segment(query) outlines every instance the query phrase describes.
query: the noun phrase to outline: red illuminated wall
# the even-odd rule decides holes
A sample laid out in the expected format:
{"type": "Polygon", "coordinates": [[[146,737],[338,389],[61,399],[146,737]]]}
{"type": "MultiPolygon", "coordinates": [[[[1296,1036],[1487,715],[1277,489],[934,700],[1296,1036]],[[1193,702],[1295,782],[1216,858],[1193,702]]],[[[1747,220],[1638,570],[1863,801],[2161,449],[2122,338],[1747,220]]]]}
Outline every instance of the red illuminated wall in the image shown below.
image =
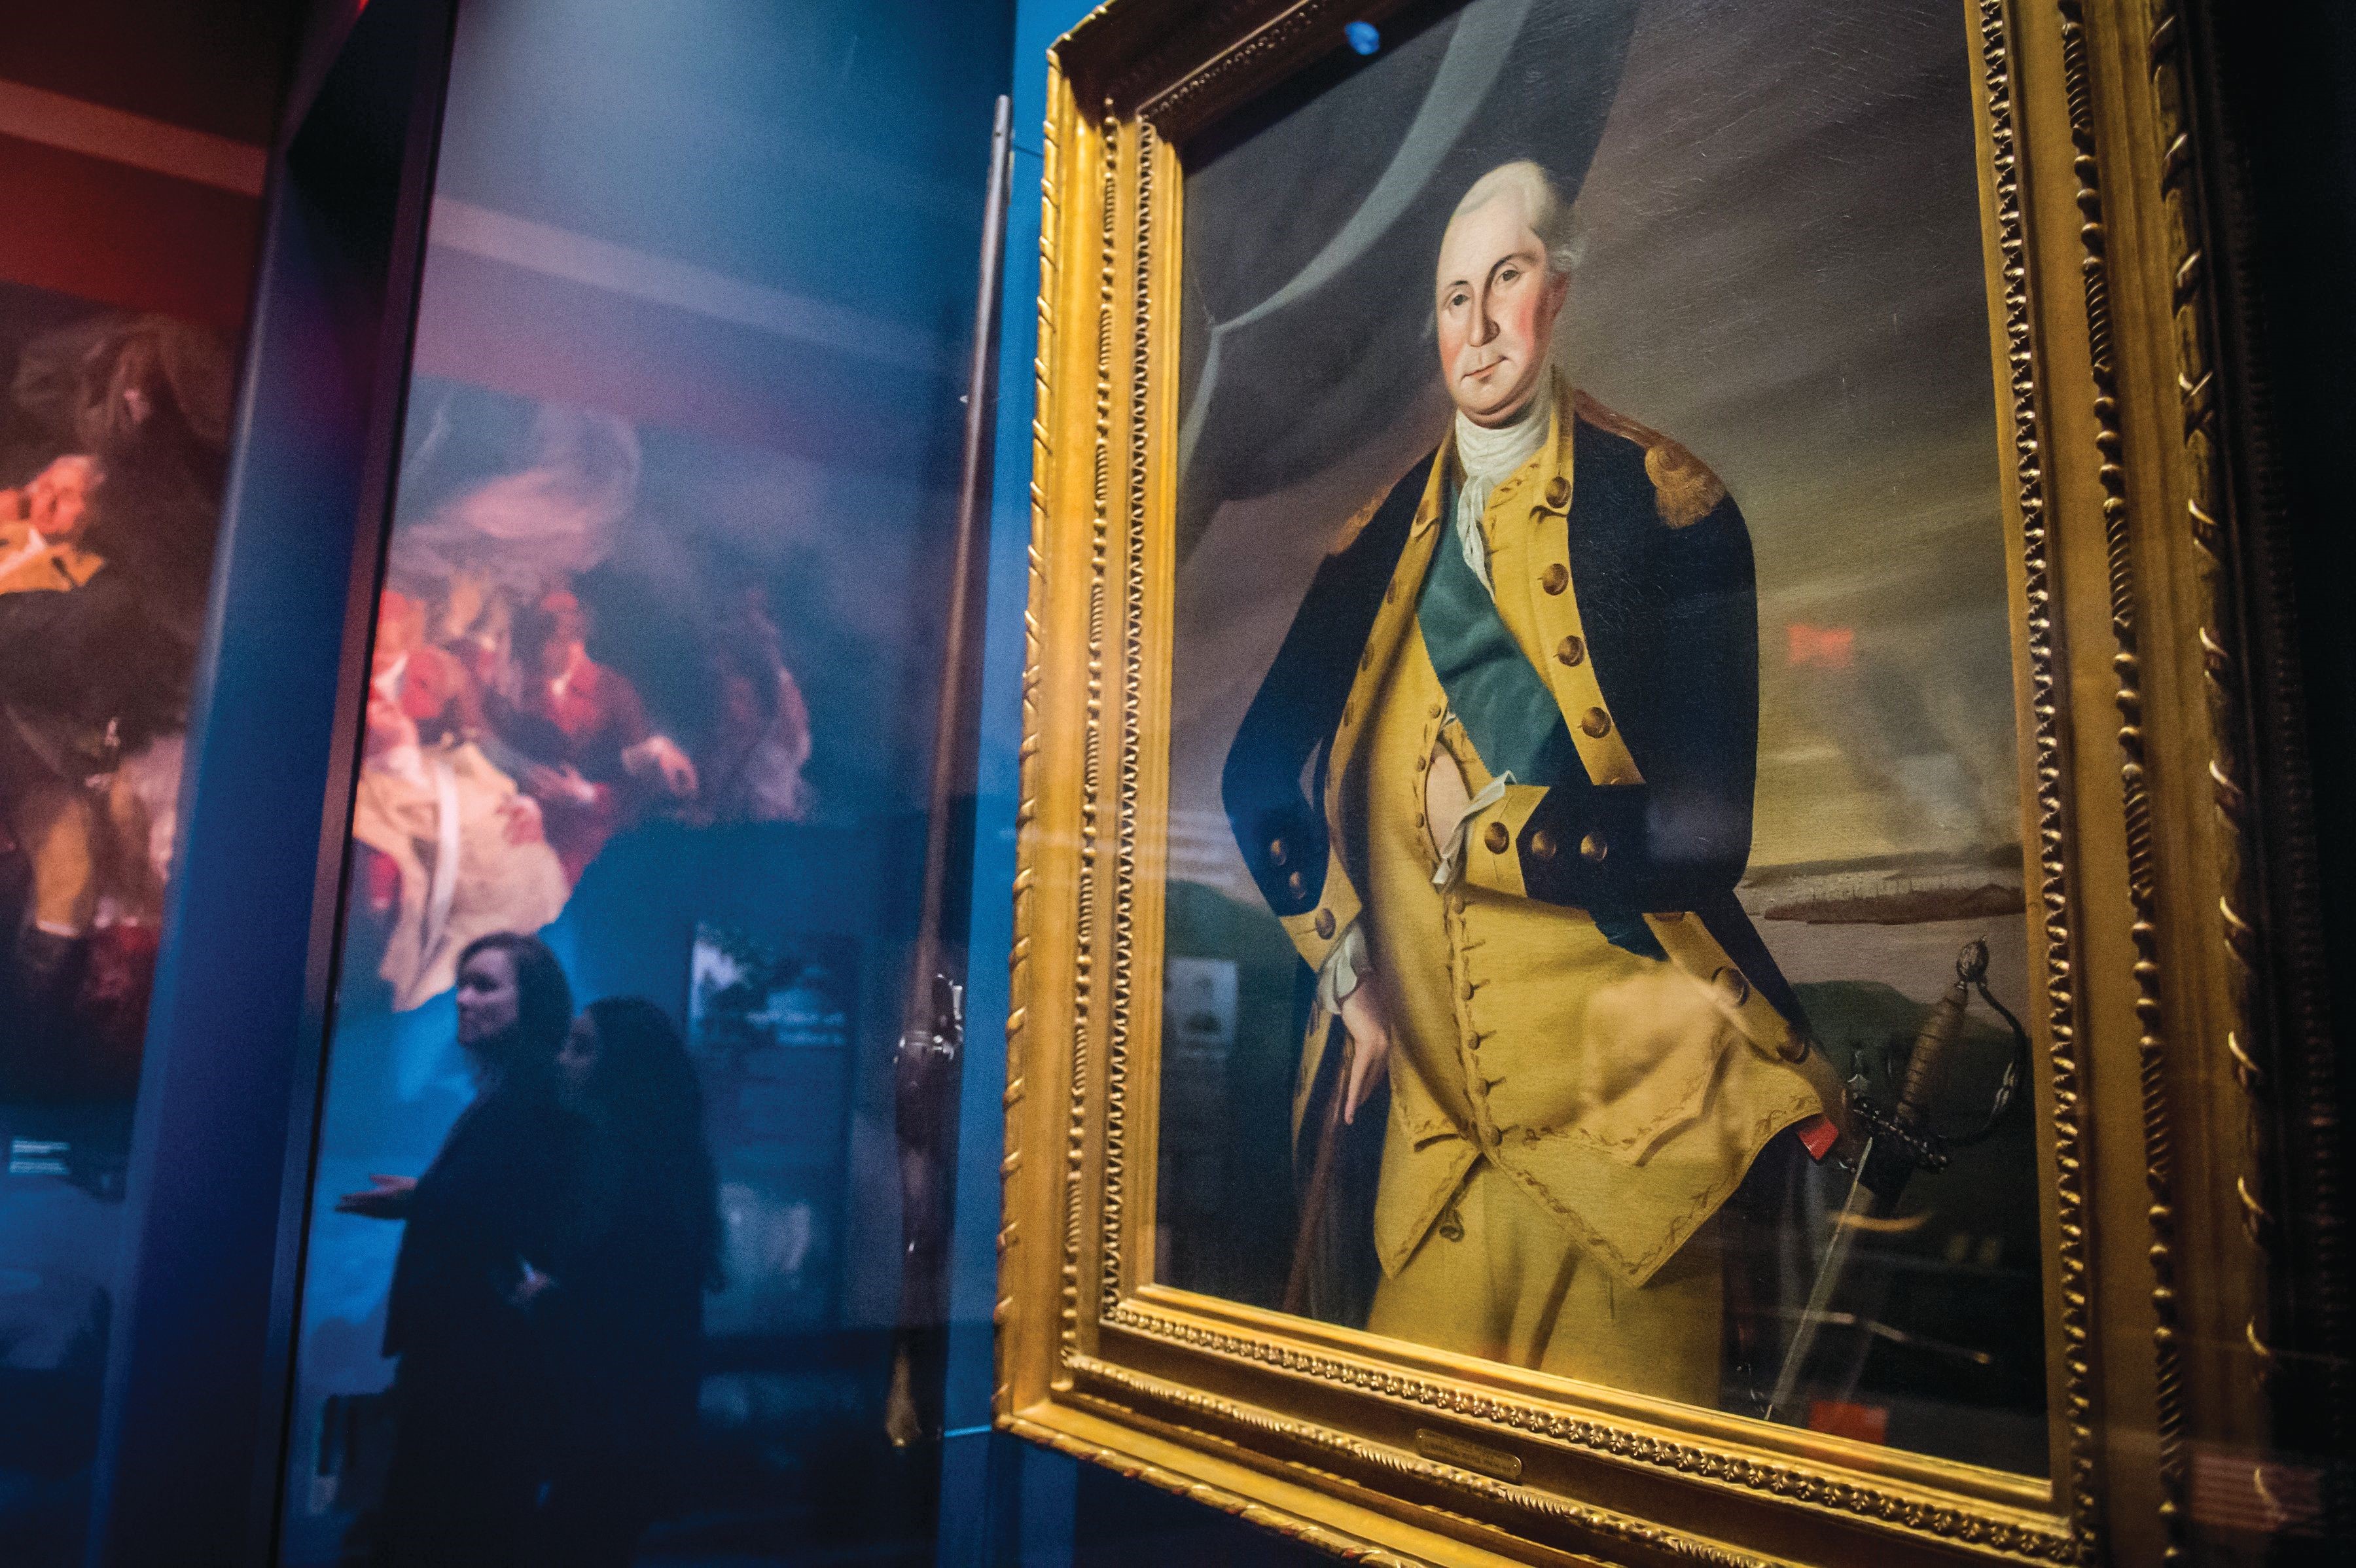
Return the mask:
{"type": "Polygon", "coordinates": [[[294,36],[308,0],[73,0],[65,4],[10,5],[0,37],[0,278],[125,308],[165,312],[235,331],[245,318],[257,242],[260,174],[289,75],[294,36]]]}

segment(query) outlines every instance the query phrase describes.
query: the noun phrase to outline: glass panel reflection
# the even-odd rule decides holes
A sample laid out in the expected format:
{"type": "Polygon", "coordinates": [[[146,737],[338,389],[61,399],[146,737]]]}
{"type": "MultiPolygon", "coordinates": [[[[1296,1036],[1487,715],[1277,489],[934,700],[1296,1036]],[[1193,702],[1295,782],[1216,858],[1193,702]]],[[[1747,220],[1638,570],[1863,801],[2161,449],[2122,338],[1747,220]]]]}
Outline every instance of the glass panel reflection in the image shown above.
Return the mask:
{"type": "Polygon", "coordinates": [[[786,1559],[830,1542],[870,1562],[930,1559],[926,1458],[890,1448],[883,1421],[901,1245],[891,1114],[895,993],[916,920],[926,766],[948,575],[928,564],[954,514],[958,394],[1002,19],[711,3],[655,10],[596,0],[467,8],[453,76],[355,800],[330,1079],[315,1177],[283,1552],[289,1563],[391,1562],[786,1559]],[[564,977],[566,1029],[526,1030],[517,978],[542,963],[564,977]],[[886,83],[915,112],[879,122],[860,112],[886,83]]]}

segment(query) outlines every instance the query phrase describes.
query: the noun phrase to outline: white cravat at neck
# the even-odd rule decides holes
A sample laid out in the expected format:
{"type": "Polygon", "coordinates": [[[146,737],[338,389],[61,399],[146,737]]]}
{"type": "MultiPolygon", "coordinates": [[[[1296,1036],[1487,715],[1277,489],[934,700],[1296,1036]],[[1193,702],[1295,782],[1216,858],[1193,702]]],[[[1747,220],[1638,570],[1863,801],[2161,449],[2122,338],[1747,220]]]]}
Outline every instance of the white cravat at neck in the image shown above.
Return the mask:
{"type": "Polygon", "coordinates": [[[1494,486],[1508,478],[1542,446],[1548,432],[1554,402],[1554,372],[1549,370],[1537,392],[1517,418],[1494,429],[1476,424],[1460,411],[1455,417],[1456,453],[1464,473],[1454,508],[1454,525],[1463,559],[1484,585],[1494,590],[1488,565],[1488,552],[1479,523],[1494,486]]]}

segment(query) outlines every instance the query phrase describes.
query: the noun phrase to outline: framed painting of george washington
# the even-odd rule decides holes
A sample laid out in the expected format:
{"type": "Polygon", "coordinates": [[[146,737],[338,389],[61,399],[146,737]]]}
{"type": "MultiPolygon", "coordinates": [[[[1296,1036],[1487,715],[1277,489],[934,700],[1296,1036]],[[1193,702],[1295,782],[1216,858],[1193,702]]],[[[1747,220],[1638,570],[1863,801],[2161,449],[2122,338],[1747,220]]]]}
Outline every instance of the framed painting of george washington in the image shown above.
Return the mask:
{"type": "Polygon", "coordinates": [[[2125,0],[1419,0],[1382,5],[1111,0],[1055,48],[1046,144],[1029,658],[1000,1317],[1000,1424],[1254,1517],[1344,1555],[1386,1562],[2087,1562],[2181,1546],[2299,1481],[2264,1372],[2313,1320],[2274,1310],[2294,1269],[2262,1222],[2296,1141],[2265,1080],[2299,977],[2268,956],[2308,916],[2265,868],[2298,863],[2297,802],[2261,766],[2264,521],[2234,512],[2234,425],[2214,391],[2197,45],[2169,5],[2125,0]]]}

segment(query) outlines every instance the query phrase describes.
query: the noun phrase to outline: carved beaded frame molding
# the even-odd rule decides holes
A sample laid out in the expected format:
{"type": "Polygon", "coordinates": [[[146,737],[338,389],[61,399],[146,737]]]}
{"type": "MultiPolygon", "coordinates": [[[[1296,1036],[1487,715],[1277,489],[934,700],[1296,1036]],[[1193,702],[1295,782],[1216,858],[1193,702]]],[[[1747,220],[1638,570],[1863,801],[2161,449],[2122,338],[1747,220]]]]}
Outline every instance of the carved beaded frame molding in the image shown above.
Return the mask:
{"type": "Polygon", "coordinates": [[[2250,1221],[2262,1118],[2224,1136],[2195,1114],[2218,1062],[2251,1094],[2264,1049],[2249,879],[2254,863],[2236,624],[2223,612],[2235,560],[2218,475],[2228,443],[2198,369],[2210,310],[2185,194],[2194,147],[2180,106],[2189,72],[2164,0],[1958,0],[1957,47],[1973,49],[1991,343],[2009,495],[2016,686],[2035,927],[2051,1479],[2034,1479],[1558,1382],[1156,1285],[1150,1279],[1159,1015],[1162,873],[1169,707],[1176,333],[1183,148],[1194,133],[1341,43],[1346,21],[1383,18],[1398,0],[1111,0],[1052,51],[1043,148],[1041,280],[1008,1067],[996,1410],[1000,1426],[1363,1562],[1901,1563],[2136,1561],[2185,1550],[2189,1455],[2204,1436],[2256,1437],[2226,1378],[2190,1387],[2181,1350],[2195,1290],[2245,1317],[2252,1355],[2265,1359],[2264,1227],[2250,1221]],[[2187,662],[2207,702],[2167,706],[2187,662]],[[2190,572],[2199,593],[2157,591],[2190,572]]]}

